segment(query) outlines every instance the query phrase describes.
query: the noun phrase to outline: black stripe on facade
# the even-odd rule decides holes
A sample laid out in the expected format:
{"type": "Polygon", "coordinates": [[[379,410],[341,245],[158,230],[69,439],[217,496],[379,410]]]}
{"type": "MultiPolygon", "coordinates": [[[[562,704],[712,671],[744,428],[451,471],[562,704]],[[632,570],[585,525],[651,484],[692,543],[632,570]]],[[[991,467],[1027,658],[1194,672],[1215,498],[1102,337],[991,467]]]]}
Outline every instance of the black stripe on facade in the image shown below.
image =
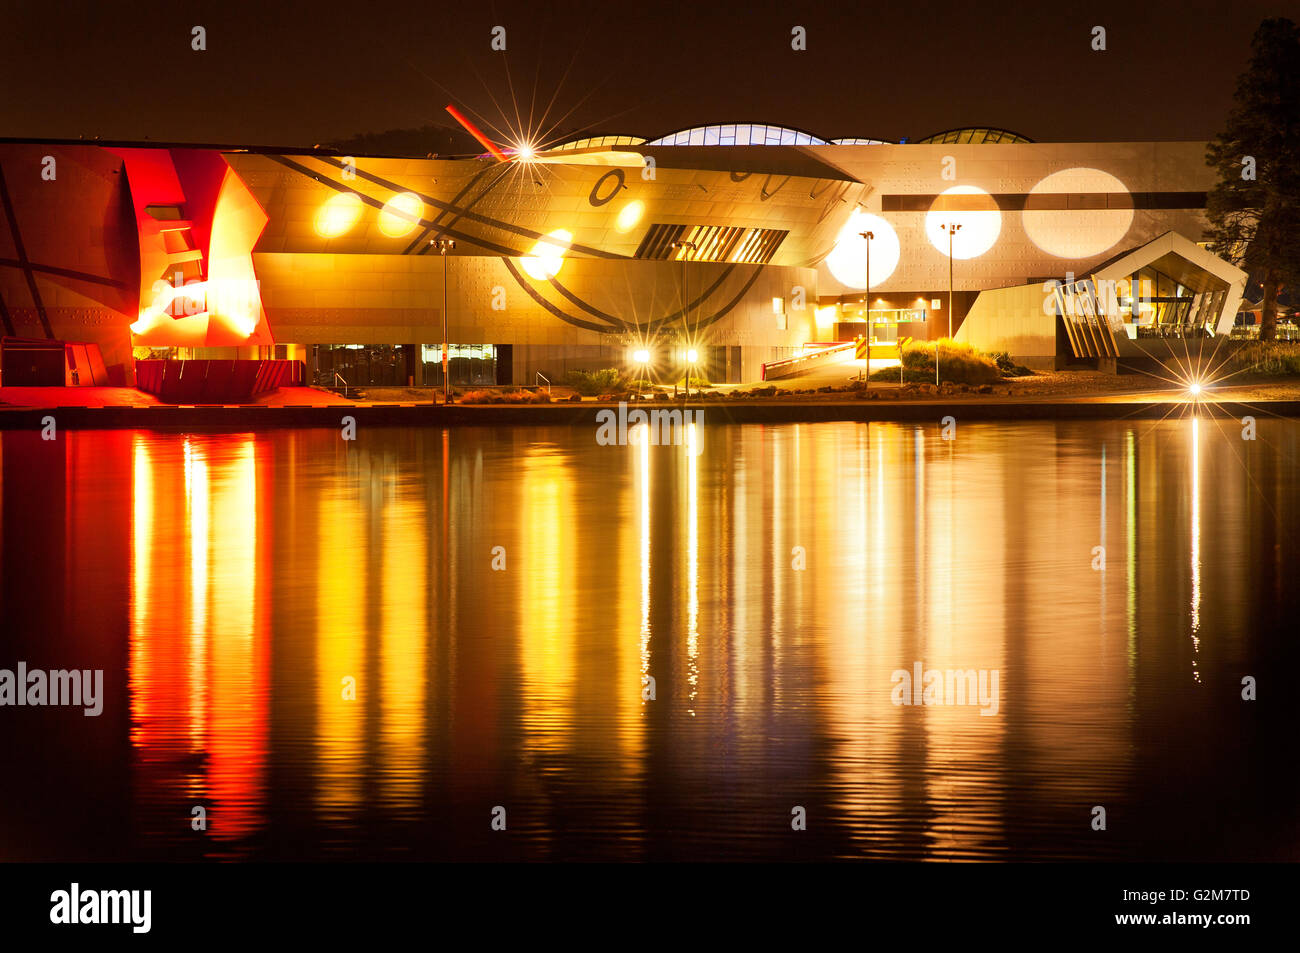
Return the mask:
{"type": "MultiPolygon", "coordinates": [[[[18,258],[18,266],[22,269],[45,336],[50,339],[55,338],[37,286],[34,273],[28,260],[2,169],[0,167],[0,201],[3,205],[18,258]]],[[[5,322],[7,329],[10,321],[6,311],[5,322]]]]}
{"type": "Polygon", "coordinates": [[[973,211],[987,211],[987,198],[992,198],[1001,212],[1118,209],[1159,210],[1204,209],[1207,203],[1207,192],[1106,192],[1102,193],[1064,193],[1042,194],[1020,193],[939,195],[935,194],[887,194],[882,196],[882,212],[973,211]]]}

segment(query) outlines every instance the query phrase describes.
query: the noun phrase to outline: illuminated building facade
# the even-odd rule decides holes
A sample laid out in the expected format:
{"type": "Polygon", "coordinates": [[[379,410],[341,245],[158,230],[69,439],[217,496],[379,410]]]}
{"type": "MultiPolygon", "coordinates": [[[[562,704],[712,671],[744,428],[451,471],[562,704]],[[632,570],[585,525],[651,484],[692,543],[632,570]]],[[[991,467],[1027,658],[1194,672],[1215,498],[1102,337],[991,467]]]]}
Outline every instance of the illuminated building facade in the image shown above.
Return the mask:
{"type": "MultiPolygon", "coordinates": [[[[319,383],[441,384],[444,290],[453,383],[530,383],[574,369],[629,365],[638,351],[649,351],[651,377],[679,379],[687,350],[699,351],[699,375],[717,381],[757,380],[763,363],[793,356],[807,342],[843,339],[861,332],[869,230],[871,305],[877,342],[956,331],[980,292],[1078,278],[1120,253],[1172,232],[1194,244],[1203,238],[1205,194],[1213,181],[1200,142],[1035,143],[1003,130],[979,127],[900,144],[871,139],[825,140],[804,131],[762,124],[718,124],[647,139],[617,135],[576,141],[513,159],[354,157],[323,151],[68,142],[0,142],[4,218],[0,220],[0,317],[7,337],[96,343],[112,381],[134,381],[133,352],[178,348],[190,358],[296,358],[319,383]],[[957,223],[952,255],[953,314],[949,317],[949,225],[957,223]]],[[[1227,297],[1178,313],[1216,331],[1230,327],[1234,311],[1227,297]]]]}

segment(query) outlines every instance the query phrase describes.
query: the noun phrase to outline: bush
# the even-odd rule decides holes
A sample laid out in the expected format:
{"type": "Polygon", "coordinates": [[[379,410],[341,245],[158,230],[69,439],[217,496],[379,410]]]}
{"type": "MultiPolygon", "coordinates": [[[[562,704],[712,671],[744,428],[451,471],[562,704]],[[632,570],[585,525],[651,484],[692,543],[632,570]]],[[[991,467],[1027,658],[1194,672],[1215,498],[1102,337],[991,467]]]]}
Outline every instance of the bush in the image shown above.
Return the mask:
{"type": "Polygon", "coordinates": [[[1224,370],[1217,375],[1224,378],[1230,374],[1266,376],[1287,376],[1300,375],[1300,344],[1285,342],[1253,342],[1239,348],[1225,363],[1224,370]]]}
{"type": "MultiPolygon", "coordinates": [[[[689,378],[689,388],[693,391],[711,387],[711,383],[706,379],[694,377],[689,378]]],[[[677,381],[677,388],[685,388],[687,385],[687,380],[684,378],[677,381]]]]}
{"type": "Polygon", "coordinates": [[[577,370],[569,371],[565,376],[565,384],[582,396],[596,396],[613,392],[624,392],[635,384],[627,379],[617,368],[607,368],[602,370],[592,371],[577,370]]]}
{"type": "Polygon", "coordinates": [[[542,404],[549,403],[551,399],[549,395],[541,391],[523,391],[511,389],[503,391],[477,390],[468,392],[458,397],[458,402],[464,404],[542,404]]]}
{"type": "Polygon", "coordinates": [[[991,356],[1003,377],[1016,377],[1031,376],[1034,372],[1025,366],[1016,364],[1011,357],[1008,352],[995,352],[991,356]]]}
{"type": "MultiPolygon", "coordinates": [[[[938,348],[941,380],[955,383],[982,384],[1000,380],[1003,375],[992,357],[982,354],[969,345],[945,339],[935,343],[909,341],[904,346],[901,360],[903,381],[915,383],[933,382],[935,378],[935,352],[938,348]]],[[[897,381],[900,377],[898,368],[885,368],[871,374],[872,381],[897,381]]]]}

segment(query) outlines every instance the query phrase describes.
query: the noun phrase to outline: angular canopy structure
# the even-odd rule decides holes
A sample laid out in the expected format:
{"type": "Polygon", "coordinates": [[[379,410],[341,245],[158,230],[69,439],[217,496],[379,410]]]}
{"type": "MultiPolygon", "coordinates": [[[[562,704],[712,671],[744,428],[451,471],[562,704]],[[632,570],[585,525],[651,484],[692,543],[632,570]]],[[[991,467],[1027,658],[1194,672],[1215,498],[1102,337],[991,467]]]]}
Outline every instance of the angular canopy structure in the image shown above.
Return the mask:
{"type": "Polygon", "coordinates": [[[1212,334],[1229,334],[1247,283],[1247,273],[1175,231],[1169,231],[1155,239],[1097,266],[1093,274],[1094,282],[1121,282],[1136,276],[1154,279],[1158,289],[1162,281],[1173,287],[1192,293],[1194,303],[1179,323],[1186,326],[1208,329],[1212,334]]]}
{"type": "Polygon", "coordinates": [[[1141,339],[1178,339],[1229,334],[1247,282],[1246,273],[1175,231],[1169,231],[1148,242],[1092,267],[1089,274],[1077,278],[982,291],[955,337],[987,352],[1005,351],[1031,364],[1060,366],[1068,358],[1111,360],[1122,357],[1150,356],[1141,339]]]}

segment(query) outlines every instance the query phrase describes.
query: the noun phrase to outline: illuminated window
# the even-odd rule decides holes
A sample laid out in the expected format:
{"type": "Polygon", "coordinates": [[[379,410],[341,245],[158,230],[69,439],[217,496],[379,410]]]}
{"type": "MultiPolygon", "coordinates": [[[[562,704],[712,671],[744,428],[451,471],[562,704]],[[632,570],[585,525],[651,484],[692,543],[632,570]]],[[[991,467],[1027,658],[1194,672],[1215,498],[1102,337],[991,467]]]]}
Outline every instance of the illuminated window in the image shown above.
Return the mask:
{"type": "Polygon", "coordinates": [[[1033,142],[1028,138],[1007,130],[988,127],[968,127],[949,130],[916,140],[916,144],[933,144],[938,143],[969,144],[1026,143],[1033,142]]]}
{"type": "Polygon", "coordinates": [[[645,142],[644,138],[621,135],[611,135],[576,139],[550,148],[549,151],[571,150],[628,145],[639,145],[645,142]]]}
{"type": "MultiPolygon", "coordinates": [[[[498,356],[494,345],[488,344],[471,345],[448,344],[448,365],[452,384],[459,386],[487,385],[496,384],[496,365],[498,356]]],[[[421,347],[424,377],[424,383],[429,386],[441,386],[443,382],[441,359],[441,346],[437,344],[431,345],[426,344],[421,347]]]]}
{"type": "Polygon", "coordinates": [[[722,145],[825,145],[827,141],[800,130],[773,125],[759,124],[715,124],[682,130],[648,142],[647,145],[703,145],[707,146],[722,145]]]}

